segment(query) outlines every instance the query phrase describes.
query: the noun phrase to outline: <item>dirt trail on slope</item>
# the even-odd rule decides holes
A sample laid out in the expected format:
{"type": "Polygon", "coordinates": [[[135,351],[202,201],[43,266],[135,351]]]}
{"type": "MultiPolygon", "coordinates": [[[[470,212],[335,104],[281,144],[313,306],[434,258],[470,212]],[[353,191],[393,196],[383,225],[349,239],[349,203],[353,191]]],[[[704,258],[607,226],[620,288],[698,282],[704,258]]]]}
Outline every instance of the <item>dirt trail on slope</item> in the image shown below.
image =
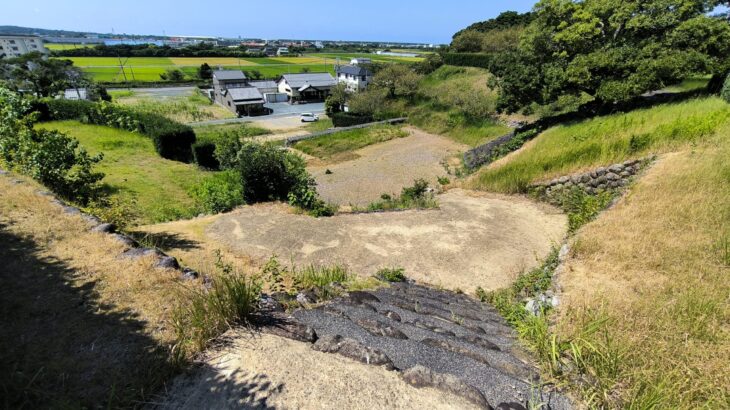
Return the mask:
{"type": "Polygon", "coordinates": [[[441,163],[444,159],[468,148],[447,138],[427,133],[408,126],[410,136],[368,146],[353,152],[355,159],[334,164],[318,164],[314,162],[308,169],[318,182],[318,191],[325,200],[342,205],[353,204],[363,206],[379,199],[382,193],[398,194],[403,187],[412,185],[415,179],[424,178],[434,186],[437,182],[437,177],[448,175],[441,163]],[[332,173],[326,174],[328,168],[332,173]]]}

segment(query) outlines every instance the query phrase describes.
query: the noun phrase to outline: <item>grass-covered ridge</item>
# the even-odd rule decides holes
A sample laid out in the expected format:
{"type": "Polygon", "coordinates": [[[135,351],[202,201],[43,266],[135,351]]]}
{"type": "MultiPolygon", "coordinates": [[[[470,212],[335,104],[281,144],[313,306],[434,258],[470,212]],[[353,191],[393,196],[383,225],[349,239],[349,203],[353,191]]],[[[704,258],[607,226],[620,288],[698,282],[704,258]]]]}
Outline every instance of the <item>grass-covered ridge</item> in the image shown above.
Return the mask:
{"type": "Polygon", "coordinates": [[[480,145],[509,132],[509,129],[492,118],[497,100],[497,91],[489,88],[487,84],[490,77],[489,71],[483,69],[466,67],[443,66],[425,77],[419,87],[419,97],[414,107],[409,110],[409,121],[416,126],[432,133],[443,135],[469,146],[480,145]]]}
{"type": "Polygon", "coordinates": [[[716,97],[697,99],[600,117],[575,123],[556,126],[544,132],[518,152],[481,170],[469,183],[472,188],[509,193],[524,192],[528,184],[554,177],[644,156],[648,154],[672,151],[689,144],[695,144],[707,139],[730,120],[730,105],[716,97]]]}
{"type": "Polygon", "coordinates": [[[307,154],[322,159],[337,159],[354,151],[369,145],[385,142],[393,139],[406,137],[410,134],[400,126],[388,125],[379,125],[370,127],[344,131],[300,141],[294,144],[295,148],[307,154]]]}
{"type": "Polygon", "coordinates": [[[194,200],[189,193],[191,188],[210,174],[191,164],[186,164],[161,158],[156,154],[151,140],[142,135],[108,127],[84,124],[76,121],[59,121],[38,124],[37,127],[62,131],[76,139],[91,153],[104,153],[104,158],[96,167],[106,175],[102,182],[107,186],[111,194],[133,210],[135,223],[151,223],[172,220],[196,215],[197,208],[194,200]],[[137,203],[132,206],[133,201],[137,203]]]}

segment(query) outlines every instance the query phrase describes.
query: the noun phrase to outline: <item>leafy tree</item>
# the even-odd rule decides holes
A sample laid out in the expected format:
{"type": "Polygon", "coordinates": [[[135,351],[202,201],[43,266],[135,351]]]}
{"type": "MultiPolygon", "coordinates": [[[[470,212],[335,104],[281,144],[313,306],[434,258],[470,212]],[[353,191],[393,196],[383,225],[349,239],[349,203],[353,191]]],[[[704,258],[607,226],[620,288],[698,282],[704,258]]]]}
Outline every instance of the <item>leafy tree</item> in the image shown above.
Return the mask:
{"type": "Polygon", "coordinates": [[[452,40],[451,47],[454,51],[461,52],[478,52],[482,50],[482,44],[485,39],[484,34],[473,30],[468,30],[462,32],[452,40]]]}
{"type": "Polygon", "coordinates": [[[688,76],[699,73],[711,73],[715,78],[724,79],[730,67],[730,25],[724,20],[707,17],[706,13],[723,2],[715,0],[657,0],[635,1],[591,0],[578,1],[564,0],[541,0],[534,8],[535,19],[523,33],[519,51],[505,53],[496,59],[491,70],[499,79],[497,85],[501,86],[499,109],[513,112],[533,102],[544,104],[551,103],[566,95],[578,96],[584,93],[601,103],[620,102],[680,81],[688,76]]]}
{"type": "Polygon", "coordinates": [[[69,60],[49,59],[38,53],[30,53],[14,59],[0,59],[0,75],[13,90],[31,90],[36,96],[43,97],[54,96],[66,88],[80,83],[84,78],[83,73],[69,60]]]}
{"type": "Polygon", "coordinates": [[[418,86],[422,76],[418,74],[409,67],[401,64],[390,64],[374,75],[371,87],[378,89],[383,89],[387,90],[387,94],[389,98],[400,97],[412,97],[417,91],[418,86]]]}
{"type": "Polygon", "coordinates": [[[198,68],[197,73],[199,78],[204,80],[208,80],[212,78],[213,74],[213,70],[212,69],[207,63],[204,63],[198,68]]]}
{"type": "Polygon", "coordinates": [[[416,64],[414,70],[419,74],[423,75],[427,75],[435,71],[443,65],[444,63],[443,57],[439,53],[434,53],[426,56],[424,60],[416,64]]]}
{"type": "Polygon", "coordinates": [[[388,90],[370,87],[369,89],[352,95],[348,101],[349,112],[355,114],[365,116],[372,116],[381,109],[382,109],[386,102],[387,94],[388,90]]]}
{"type": "Polygon", "coordinates": [[[165,81],[178,82],[183,81],[185,77],[185,75],[181,70],[177,69],[169,69],[164,73],[160,74],[160,78],[165,81]]]}
{"type": "Polygon", "coordinates": [[[530,12],[522,14],[514,11],[505,11],[495,18],[480,22],[475,23],[463,30],[456,33],[453,37],[457,37],[465,31],[473,31],[485,33],[495,30],[500,30],[509,29],[515,27],[524,27],[531,23],[535,16],[535,14],[530,12]]]}
{"type": "Polygon", "coordinates": [[[334,87],[333,87],[330,95],[325,101],[325,110],[327,115],[331,116],[336,113],[342,111],[342,108],[347,101],[348,95],[345,83],[339,83],[334,87]]]}

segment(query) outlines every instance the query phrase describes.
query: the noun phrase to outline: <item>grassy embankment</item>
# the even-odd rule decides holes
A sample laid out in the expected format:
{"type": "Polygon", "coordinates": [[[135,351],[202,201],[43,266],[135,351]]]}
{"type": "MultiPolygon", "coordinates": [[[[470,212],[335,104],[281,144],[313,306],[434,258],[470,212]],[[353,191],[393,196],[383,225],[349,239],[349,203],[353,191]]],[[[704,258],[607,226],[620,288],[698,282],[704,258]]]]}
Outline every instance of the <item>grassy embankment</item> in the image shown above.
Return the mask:
{"type": "Polygon", "coordinates": [[[419,87],[418,96],[414,107],[408,109],[410,123],[429,132],[446,136],[471,147],[480,145],[509,132],[509,128],[492,119],[497,98],[497,91],[490,89],[487,85],[490,75],[487,70],[476,68],[443,66],[423,79],[419,87]]]}
{"type": "Polygon", "coordinates": [[[212,173],[200,170],[194,165],[163,159],[156,153],[151,140],[145,136],[108,127],[83,124],[76,121],[60,121],[37,124],[42,128],[59,130],[77,139],[83,147],[93,154],[103,152],[104,158],[96,167],[106,174],[103,182],[114,197],[118,198],[134,213],[133,224],[158,222],[196,216],[198,209],[188,190],[212,173]]]}
{"type": "Polygon", "coordinates": [[[640,109],[624,114],[601,117],[573,124],[559,125],[548,130],[520,150],[478,172],[468,183],[471,188],[510,193],[524,192],[528,184],[558,176],[581,171],[634,158],[639,158],[652,153],[672,152],[687,144],[698,143],[714,133],[718,127],[730,118],[730,111],[726,103],[718,98],[704,98],[684,102],[664,105],[648,109],[640,109]]]}
{"type": "Polygon", "coordinates": [[[399,126],[387,125],[378,125],[370,127],[345,131],[301,141],[294,144],[293,147],[307,154],[324,160],[337,161],[351,159],[353,151],[374,144],[385,142],[393,139],[406,137],[410,134],[399,126]]]}
{"type": "Polygon", "coordinates": [[[209,99],[196,91],[192,91],[189,95],[180,97],[168,97],[164,98],[154,97],[147,97],[137,92],[129,90],[123,90],[119,91],[112,91],[113,102],[122,105],[128,106],[139,111],[148,112],[164,116],[178,122],[186,123],[197,122],[220,119],[235,118],[235,115],[227,109],[219,105],[215,104],[209,99]]]}
{"type": "MultiPolygon", "coordinates": [[[[583,399],[597,407],[620,408],[726,408],[730,402],[730,246],[730,127],[730,106],[718,98],[704,98],[559,126],[546,131],[520,151],[481,171],[472,182],[474,187],[502,192],[520,192],[527,183],[657,152],[660,161],[630,188],[628,194],[617,205],[577,231],[570,241],[572,250],[558,281],[563,290],[559,311],[550,319],[521,319],[517,326],[525,341],[536,350],[548,372],[564,380],[571,380],[583,399]],[[583,381],[576,385],[576,375],[583,381]]],[[[524,283],[525,277],[509,293],[539,285],[524,283]]],[[[532,278],[539,281],[546,275],[537,271],[532,278]]]]}

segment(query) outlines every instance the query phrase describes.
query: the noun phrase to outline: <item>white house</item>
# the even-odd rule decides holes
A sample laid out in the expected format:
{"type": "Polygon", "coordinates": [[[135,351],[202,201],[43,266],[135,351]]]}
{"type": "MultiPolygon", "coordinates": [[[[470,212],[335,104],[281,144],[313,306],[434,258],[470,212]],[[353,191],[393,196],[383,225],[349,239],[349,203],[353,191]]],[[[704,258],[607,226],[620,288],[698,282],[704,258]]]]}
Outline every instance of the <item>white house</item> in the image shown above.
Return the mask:
{"type": "Polygon", "coordinates": [[[359,65],[372,64],[372,60],[369,58],[352,58],[350,64],[353,65],[359,65]]]}
{"type": "Polygon", "coordinates": [[[39,52],[43,54],[49,54],[49,50],[45,47],[41,38],[37,36],[19,35],[4,35],[0,35],[0,58],[14,58],[32,52],[39,52]]]}
{"type": "Polygon", "coordinates": [[[280,93],[287,93],[291,102],[298,101],[319,101],[323,100],[330,95],[332,88],[337,84],[337,80],[328,73],[302,73],[298,74],[284,74],[278,82],[278,89],[280,93]]]}
{"type": "Polygon", "coordinates": [[[355,65],[344,65],[336,67],[337,83],[344,83],[349,91],[357,92],[365,89],[372,80],[372,75],[371,71],[364,67],[355,65]]]}
{"type": "Polygon", "coordinates": [[[279,49],[278,47],[277,53],[276,51],[277,56],[282,56],[289,55],[289,51],[288,47],[280,47],[279,49]]]}

